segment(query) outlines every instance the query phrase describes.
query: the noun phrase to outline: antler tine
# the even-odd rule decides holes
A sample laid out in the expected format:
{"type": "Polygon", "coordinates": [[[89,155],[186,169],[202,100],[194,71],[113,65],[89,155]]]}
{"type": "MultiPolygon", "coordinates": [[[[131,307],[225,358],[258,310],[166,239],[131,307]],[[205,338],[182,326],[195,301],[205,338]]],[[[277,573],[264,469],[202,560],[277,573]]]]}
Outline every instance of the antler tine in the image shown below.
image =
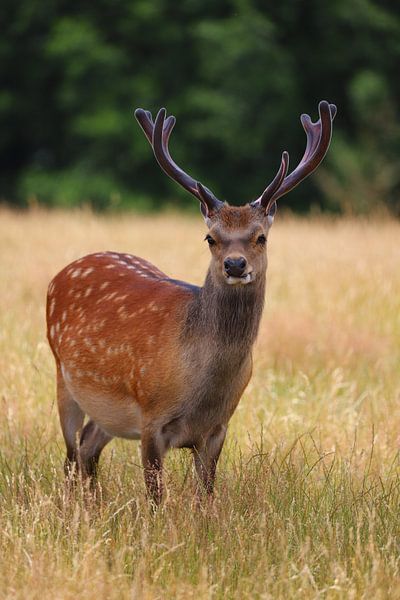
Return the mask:
{"type": "Polygon", "coordinates": [[[168,156],[171,161],[172,159],[169,152],[168,146],[169,138],[174,127],[176,122],[176,118],[171,115],[166,118],[166,119],[163,126],[163,133],[162,137],[163,145],[164,150],[168,156]]]}
{"type": "Polygon", "coordinates": [[[224,204],[216,198],[207,187],[201,185],[186,173],[175,163],[170,154],[168,144],[171,133],[176,121],[175,117],[171,115],[166,118],[166,111],[163,107],[158,113],[154,123],[151,113],[142,109],[136,109],[135,115],[147,138],[153,149],[154,154],[157,161],[166,174],[195,196],[199,200],[206,205],[210,211],[218,209],[224,204]]]}
{"type": "Polygon", "coordinates": [[[165,108],[161,108],[156,117],[153,134],[153,150],[156,158],[159,164],[166,174],[179,183],[186,189],[197,197],[197,182],[178,167],[169,155],[169,151],[165,149],[163,137],[163,132],[166,114],[165,108]]]}
{"type": "MultiPolygon", "coordinates": [[[[150,111],[145,110],[138,108],[134,114],[146,136],[150,144],[153,145],[153,140],[154,122],[150,111]]],[[[172,130],[175,124],[176,120],[174,116],[169,116],[165,121],[163,128],[163,139],[165,139],[167,144],[172,130]]]]}
{"type": "MultiPolygon", "coordinates": [[[[305,152],[300,164],[307,160],[309,156],[311,156],[315,149],[320,138],[322,125],[320,119],[314,124],[308,114],[302,114],[300,118],[302,124],[307,136],[307,144],[305,152]]],[[[329,106],[331,114],[331,120],[333,121],[337,110],[335,104],[330,104],[329,106]]]]}
{"type": "Polygon", "coordinates": [[[287,173],[288,168],[289,164],[289,156],[288,152],[284,151],[282,155],[281,162],[279,169],[273,180],[264,191],[262,195],[255,201],[251,204],[254,206],[260,205],[267,209],[274,194],[280,187],[287,173]]]}
{"type": "Polygon", "coordinates": [[[146,137],[151,145],[152,141],[154,125],[151,113],[148,111],[139,108],[135,110],[134,115],[146,136],[146,137]]]}
{"type": "Polygon", "coordinates": [[[337,111],[336,106],[325,101],[319,102],[319,120],[314,124],[308,115],[301,115],[301,121],[307,136],[307,144],[303,157],[298,165],[290,174],[286,176],[281,185],[273,195],[272,200],[274,201],[290,191],[315,170],[325,156],[330,144],[332,132],[332,123],[337,111]]]}

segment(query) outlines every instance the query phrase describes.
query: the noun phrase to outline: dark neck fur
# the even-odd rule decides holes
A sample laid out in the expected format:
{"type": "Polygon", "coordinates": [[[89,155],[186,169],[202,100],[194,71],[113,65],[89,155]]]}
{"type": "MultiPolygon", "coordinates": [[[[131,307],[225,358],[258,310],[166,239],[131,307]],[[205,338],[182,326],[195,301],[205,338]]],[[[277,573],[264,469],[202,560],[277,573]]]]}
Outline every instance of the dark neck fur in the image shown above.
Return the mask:
{"type": "Polygon", "coordinates": [[[250,351],[257,335],[264,303],[265,287],[265,277],[248,285],[239,286],[215,285],[209,270],[204,284],[190,306],[187,320],[185,333],[189,335],[199,335],[211,338],[217,347],[224,348],[229,347],[233,350],[241,350],[245,353],[250,351]]]}

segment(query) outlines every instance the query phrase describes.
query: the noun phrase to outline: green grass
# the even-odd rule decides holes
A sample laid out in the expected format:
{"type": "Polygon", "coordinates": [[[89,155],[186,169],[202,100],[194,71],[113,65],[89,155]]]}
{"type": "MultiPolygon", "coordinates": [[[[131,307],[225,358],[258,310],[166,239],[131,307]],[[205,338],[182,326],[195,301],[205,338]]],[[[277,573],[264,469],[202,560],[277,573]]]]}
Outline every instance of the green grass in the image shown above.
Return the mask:
{"type": "Polygon", "coordinates": [[[113,441],[104,452],[96,495],[82,488],[66,489],[63,478],[64,448],[54,402],[54,365],[45,339],[44,306],[46,285],[56,271],[73,259],[93,250],[114,249],[146,256],[169,274],[200,284],[209,260],[201,218],[117,216],[109,219],[90,214],[34,211],[20,215],[4,210],[0,213],[0,421],[0,596],[9,599],[171,599],[400,598],[400,244],[400,224],[391,221],[375,222],[278,219],[270,238],[267,304],[255,353],[254,376],[234,416],[219,467],[215,501],[198,506],[194,500],[194,480],[189,452],[171,452],[166,463],[166,500],[154,517],[146,502],[138,442],[113,441]]]}

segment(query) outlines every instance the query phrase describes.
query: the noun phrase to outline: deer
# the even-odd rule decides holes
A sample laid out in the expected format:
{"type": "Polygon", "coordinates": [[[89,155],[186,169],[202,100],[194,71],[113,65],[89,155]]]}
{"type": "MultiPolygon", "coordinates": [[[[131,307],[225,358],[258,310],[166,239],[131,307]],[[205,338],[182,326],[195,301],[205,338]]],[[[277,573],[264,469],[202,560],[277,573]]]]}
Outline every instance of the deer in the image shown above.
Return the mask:
{"type": "Polygon", "coordinates": [[[218,199],[212,192],[181,169],[170,156],[169,141],[176,119],[162,108],[154,119],[149,111],[137,108],[135,116],[145,135],[162,170],[198,200],[207,229],[206,240],[212,258],[202,287],[169,277],[149,262],[134,255],[111,251],[94,253],[74,261],[59,272],[49,284],[47,296],[47,338],[56,363],[57,404],[66,450],[65,472],[80,472],[85,480],[95,478],[101,451],[115,437],[141,440],[141,454],[146,491],[154,507],[161,503],[163,491],[163,460],[167,451],[174,448],[187,448],[192,451],[199,493],[212,497],[217,464],[226,436],[228,424],[251,377],[252,371],[252,349],[257,336],[265,298],[267,259],[267,238],[277,210],[277,200],[290,191],[314,171],[322,161],[330,144],[336,106],[323,100],[319,104],[319,119],[314,123],[306,113],[300,116],[306,135],[306,149],[297,167],[288,174],[289,154],[283,151],[279,168],[272,181],[257,199],[241,206],[232,206],[218,199]]]}

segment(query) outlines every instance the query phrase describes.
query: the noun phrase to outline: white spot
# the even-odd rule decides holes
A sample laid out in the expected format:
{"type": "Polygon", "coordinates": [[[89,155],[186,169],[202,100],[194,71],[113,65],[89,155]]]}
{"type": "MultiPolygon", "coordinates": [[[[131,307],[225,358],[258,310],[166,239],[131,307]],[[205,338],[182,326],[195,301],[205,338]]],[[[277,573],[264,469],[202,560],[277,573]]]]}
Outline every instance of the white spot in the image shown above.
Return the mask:
{"type": "Polygon", "coordinates": [[[55,287],[55,286],[54,282],[51,282],[48,289],[48,294],[51,295],[53,294],[55,287]]]}
{"type": "Polygon", "coordinates": [[[55,300],[54,298],[51,302],[50,307],[49,314],[51,317],[53,313],[55,308],[55,300]]]}
{"type": "Polygon", "coordinates": [[[51,325],[50,331],[50,335],[52,339],[54,339],[55,331],[54,325],[51,325]]]}
{"type": "Polygon", "coordinates": [[[92,291],[92,288],[90,287],[88,287],[85,292],[84,297],[88,297],[92,291]]]}
{"type": "MultiPolygon", "coordinates": [[[[62,316],[62,322],[65,322],[67,316],[67,312],[68,311],[64,310],[62,316]]],[[[68,326],[66,326],[65,329],[66,332],[68,326]]]]}
{"type": "Polygon", "coordinates": [[[56,328],[57,333],[59,333],[60,329],[60,323],[58,322],[57,321],[56,328]]]}
{"type": "Polygon", "coordinates": [[[71,278],[75,278],[79,276],[80,275],[82,270],[79,268],[77,269],[76,269],[72,272],[71,277],[71,278]]]}
{"type": "Polygon", "coordinates": [[[94,268],[92,267],[90,267],[88,268],[82,272],[82,278],[84,278],[88,276],[88,275],[94,271],[94,268]]]}
{"type": "Polygon", "coordinates": [[[109,256],[113,258],[118,260],[119,258],[120,260],[120,255],[115,253],[110,253],[109,256]]]}
{"type": "Polygon", "coordinates": [[[110,283],[111,282],[106,281],[104,282],[100,285],[100,290],[104,290],[110,283]]]}
{"type": "Polygon", "coordinates": [[[116,268],[117,265],[115,264],[109,264],[104,268],[111,269],[116,268]]]}

